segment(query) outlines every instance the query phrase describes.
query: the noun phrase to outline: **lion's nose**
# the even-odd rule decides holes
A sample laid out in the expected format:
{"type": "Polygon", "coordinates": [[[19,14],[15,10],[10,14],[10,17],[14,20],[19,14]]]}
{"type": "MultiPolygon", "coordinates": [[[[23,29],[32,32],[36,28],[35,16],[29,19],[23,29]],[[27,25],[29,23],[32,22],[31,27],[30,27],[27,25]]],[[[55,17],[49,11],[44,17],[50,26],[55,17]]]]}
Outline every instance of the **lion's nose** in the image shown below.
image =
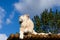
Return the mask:
{"type": "Polygon", "coordinates": [[[18,22],[21,24],[22,22],[23,21],[18,22]]]}

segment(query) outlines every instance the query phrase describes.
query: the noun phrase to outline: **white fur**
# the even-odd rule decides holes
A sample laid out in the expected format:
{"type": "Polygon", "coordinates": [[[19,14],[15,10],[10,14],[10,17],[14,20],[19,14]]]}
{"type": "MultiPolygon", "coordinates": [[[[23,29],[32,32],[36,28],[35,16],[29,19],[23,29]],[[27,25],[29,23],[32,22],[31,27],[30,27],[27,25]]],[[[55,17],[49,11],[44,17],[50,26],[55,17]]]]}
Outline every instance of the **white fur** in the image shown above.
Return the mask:
{"type": "Polygon", "coordinates": [[[29,18],[27,14],[26,14],[24,15],[23,15],[19,17],[19,21],[24,21],[21,23],[20,32],[20,38],[23,39],[24,35],[23,33],[25,32],[29,32],[33,34],[38,34],[32,29],[34,28],[34,24],[32,20],[29,18]]]}
{"type": "Polygon", "coordinates": [[[37,35],[48,35],[48,33],[40,33],[37,35]]]}

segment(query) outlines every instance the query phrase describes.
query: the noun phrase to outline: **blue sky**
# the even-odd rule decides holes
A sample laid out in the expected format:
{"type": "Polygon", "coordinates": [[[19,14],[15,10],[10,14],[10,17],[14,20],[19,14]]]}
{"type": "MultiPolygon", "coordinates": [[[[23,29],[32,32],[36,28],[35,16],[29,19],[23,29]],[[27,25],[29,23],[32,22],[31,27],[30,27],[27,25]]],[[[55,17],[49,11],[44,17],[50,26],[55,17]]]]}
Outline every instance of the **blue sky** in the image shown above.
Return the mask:
{"type": "Polygon", "coordinates": [[[0,14],[2,14],[0,15],[1,17],[3,17],[3,18],[0,18],[1,21],[2,21],[2,23],[0,23],[1,26],[1,28],[0,28],[0,34],[6,34],[8,37],[12,32],[13,34],[17,32],[19,32],[19,22],[18,22],[18,16],[19,16],[18,12],[14,12],[14,8],[13,5],[15,2],[18,2],[18,0],[0,0],[0,10],[2,10],[0,14]],[[11,14],[13,18],[10,17],[11,14]],[[1,15],[4,15],[4,17],[2,16],[1,15]],[[4,12],[3,14],[2,12],[4,12]],[[4,10],[4,11],[3,10],[4,10]],[[10,20],[10,21],[9,21],[10,20]]]}
{"type": "Polygon", "coordinates": [[[54,12],[57,8],[59,12],[60,10],[60,0],[0,0],[0,35],[3,35],[4,34],[7,38],[11,33],[16,34],[14,33],[19,32],[19,26],[20,28],[19,23],[19,21],[18,20],[20,15],[23,14],[28,13],[30,16],[30,18],[34,18],[32,17],[37,14],[40,15],[41,13],[41,11],[42,13],[44,9],[48,9],[52,8],[54,12]]]}

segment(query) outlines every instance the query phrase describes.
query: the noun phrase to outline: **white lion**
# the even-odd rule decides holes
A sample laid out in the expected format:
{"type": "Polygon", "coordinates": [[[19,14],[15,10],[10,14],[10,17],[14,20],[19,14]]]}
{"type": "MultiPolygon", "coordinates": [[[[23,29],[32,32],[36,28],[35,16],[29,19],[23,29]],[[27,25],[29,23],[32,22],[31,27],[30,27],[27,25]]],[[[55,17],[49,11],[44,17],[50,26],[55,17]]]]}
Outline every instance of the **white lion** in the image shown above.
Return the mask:
{"type": "Polygon", "coordinates": [[[19,26],[21,26],[20,29],[20,38],[23,39],[24,35],[23,33],[25,32],[29,32],[33,34],[38,34],[32,29],[34,28],[34,24],[32,20],[30,19],[28,14],[24,14],[26,15],[23,15],[19,17],[19,21],[21,25],[19,26]]]}

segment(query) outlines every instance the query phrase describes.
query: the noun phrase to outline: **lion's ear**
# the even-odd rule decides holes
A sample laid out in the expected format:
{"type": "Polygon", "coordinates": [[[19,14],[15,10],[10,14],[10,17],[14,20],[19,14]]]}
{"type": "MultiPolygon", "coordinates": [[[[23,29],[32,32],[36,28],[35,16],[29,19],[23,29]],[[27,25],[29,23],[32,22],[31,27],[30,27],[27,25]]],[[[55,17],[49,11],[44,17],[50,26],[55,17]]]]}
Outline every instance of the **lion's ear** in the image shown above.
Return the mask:
{"type": "Polygon", "coordinates": [[[27,14],[28,19],[29,17],[29,15],[27,14]]]}
{"type": "Polygon", "coordinates": [[[29,18],[29,14],[25,14],[26,17],[29,18]]]}

